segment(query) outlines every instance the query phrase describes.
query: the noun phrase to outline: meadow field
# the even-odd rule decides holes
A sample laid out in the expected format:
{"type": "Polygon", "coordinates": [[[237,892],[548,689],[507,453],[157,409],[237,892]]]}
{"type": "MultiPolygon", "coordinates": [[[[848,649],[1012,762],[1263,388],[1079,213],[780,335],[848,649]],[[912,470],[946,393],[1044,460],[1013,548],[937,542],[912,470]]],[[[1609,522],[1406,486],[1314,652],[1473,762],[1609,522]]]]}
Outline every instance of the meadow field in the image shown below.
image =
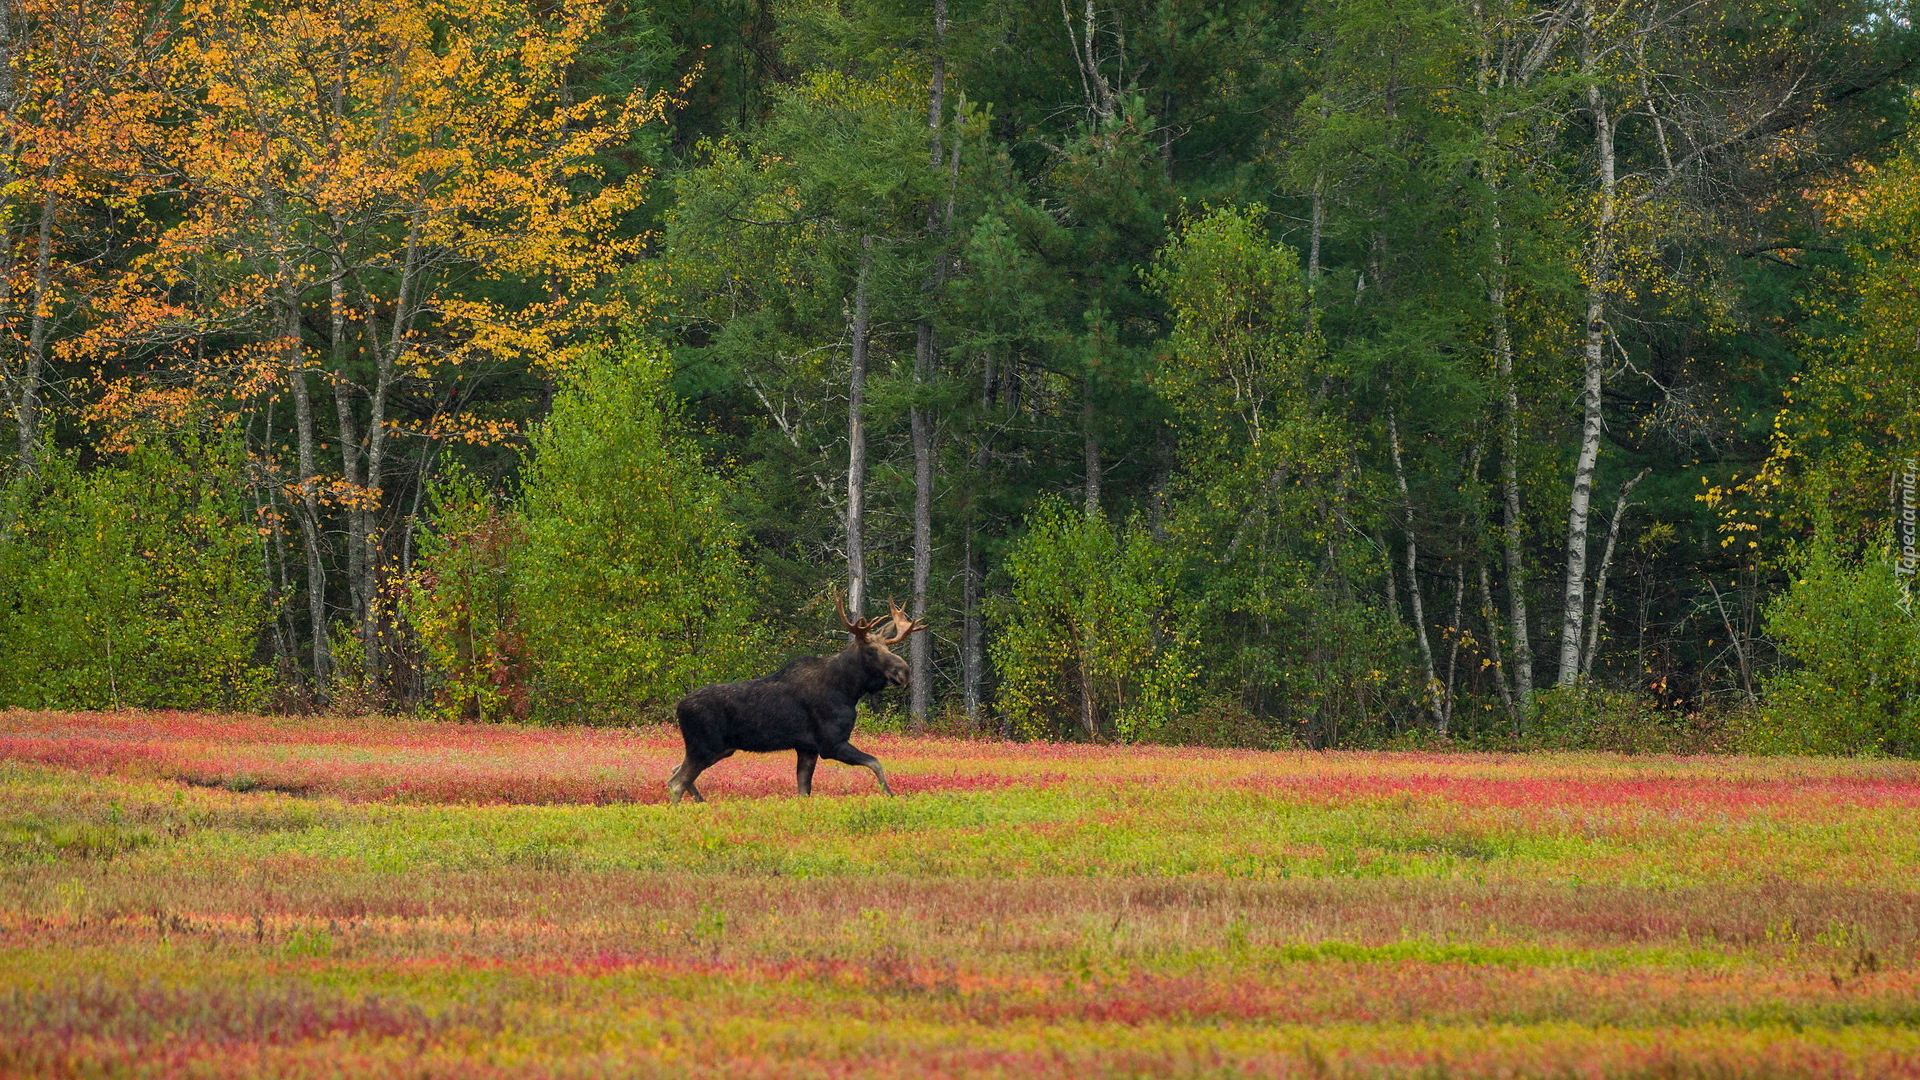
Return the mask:
{"type": "Polygon", "coordinates": [[[1279,753],[995,743],[875,736],[856,740],[885,761],[901,798],[880,797],[868,772],[823,762],[812,800],[793,798],[792,755],[736,756],[702,777],[709,804],[665,805],[664,778],[678,759],[677,733],[150,713],[83,714],[0,712],[0,1073],[25,1076],[728,1077],[1920,1077],[1920,765],[1907,761],[1415,753],[1279,753]]]}

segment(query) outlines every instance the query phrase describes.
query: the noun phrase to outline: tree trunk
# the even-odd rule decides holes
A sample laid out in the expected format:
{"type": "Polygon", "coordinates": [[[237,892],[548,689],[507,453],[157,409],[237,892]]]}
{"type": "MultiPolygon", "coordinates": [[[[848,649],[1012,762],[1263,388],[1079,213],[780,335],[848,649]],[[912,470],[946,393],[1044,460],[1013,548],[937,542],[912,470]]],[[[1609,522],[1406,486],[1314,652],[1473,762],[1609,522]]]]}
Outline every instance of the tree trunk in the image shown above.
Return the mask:
{"type": "Polygon", "coordinates": [[[1391,407],[1388,411],[1391,458],[1397,483],[1401,496],[1406,536],[1406,569],[1414,628],[1426,676],[1425,694],[1429,711],[1436,723],[1437,730],[1445,731],[1446,719],[1437,699],[1439,683],[1433,654],[1424,617],[1423,596],[1417,572],[1418,551],[1415,533],[1416,523],[1408,485],[1405,476],[1396,416],[1391,407]]]}
{"type": "MultiPolygon", "coordinates": [[[[925,404],[917,403],[909,410],[915,479],[911,616],[917,620],[926,618],[931,571],[931,511],[934,481],[935,443],[932,422],[925,404]]],[[[945,69],[946,0],[936,0],[933,13],[934,45],[928,119],[931,170],[937,175],[943,165],[941,139],[945,69]]],[[[914,371],[915,388],[923,390],[933,381],[936,349],[932,309],[945,276],[945,256],[943,251],[935,256],[923,294],[923,310],[917,326],[914,371]]],[[[925,727],[931,707],[932,634],[922,633],[909,640],[909,717],[915,728],[925,727]]],[[[927,207],[926,232],[944,242],[946,231],[939,215],[941,200],[936,196],[927,207]]]]}
{"type": "MultiPolygon", "coordinates": [[[[28,474],[38,474],[39,411],[39,393],[47,351],[52,319],[50,310],[51,248],[57,198],[50,190],[44,197],[39,218],[27,355],[20,385],[15,392],[15,413],[20,461],[28,474]]],[[[53,166],[49,165],[48,170],[50,180],[53,166]]]]}
{"type": "MultiPolygon", "coordinates": [[[[931,568],[931,512],[934,477],[935,442],[932,423],[923,406],[916,405],[910,411],[911,440],[914,457],[913,551],[912,582],[912,616],[917,620],[926,617],[931,568]]],[[[922,633],[911,637],[909,655],[910,720],[917,728],[926,724],[931,702],[931,634],[922,633]]],[[[931,379],[933,345],[931,321],[922,319],[916,345],[915,382],[924,387],[931,379]]]]}
{"type": "MultiPolygon", "coordinates": [[[[1502,396],[1502,439],[1503,549],[1508,591],[1508,614],[1513,643],[1512,698],[1507,702],[1516,722],[1527,707],[1533,690],[1533,657],[1531,649],[1518,466],[1519,448],[1519,405],[1507,301],[1510,262],[1499,204],[1502,182],[1496,166],[1488,169],[1489,196],[1494,205],[1489,224],[1492,242],[1492,263],[1488,286],[1488,297],[1493,319],[1493,345],[1497,378],[1502,396]]],[[[1493,141],[1494,131],[1485,133],[1490,146],[1493,141]]],[[[1505,699],[1508,691],[1503,680],[1502,695],[1505,699]]]]}
{"type": "Polygon", "coordinates": [[[961,676],[963,708],[970,730],[979,731],[981,721],[983,678],[983,629],[980,611],[982,575],[975,543],[972,522],[970,518],[963,538],[962,623],[962,641],[961,676]]]}
{"type": "Polygon", "coordinates": [[[352,392],[354,385],[347,371],[347,311],[344,261],[337,250],[330,255],[329,324],[331,365],[326,377],[333,394],[337,420],[337,440],[340,446],[343,478],[354,494],[347,508],[347,577],[351,607],[350,617],[361,652],[361,674],[364,680],[377,645],[369,619],[371,600],[366,554],[361,539],[371,520],[366,504],[365,448],[353,413],[352,392]]]}
{"type": "Polygon", "coordinates": [[[867,571],[863,535],[864,491],[867,467],[866,433],[864,427],[864,402],[867,376],[870,305],[869,291],[872,259],[872,238],[864,235],[861,239],[862,252],[856,278],[854,315],[851,330],[851,365],[849,385],[849,456],[846,511],[849,614],[856,619],[862,618],[867,595],[867,571]]]}
{"type": "Polygon", "coordinates": [[[296,441],[299,468],[300,520],[307,562],[310,627],[312,638],[313,689],[315,700],[323,706],[330,701],[332,667],[328,633],[325,568],[321,544],[320,515],[315,454],[314,417],[301,337],[298,297],[291,285],[283,284],[282,309],[285,361],[295,407],[296,441]]]}
{"type": "MultiPolygon", "coordinates": [[[[1464,603],[1467,584],[1467,552],[1461,549],[1455,559],[1457,572],[1456,589],[1451,618],[1448,628],[1449,646],[1442,704],[1442,720],[1437,732],[1443,736],[1448,733],[1457,698],[1456,679],[1459,656],[1465,636],[1464,603]]],[[[1472,531],[1477,519],[1481,518],[1479,503],[1480,498],[1479,475],[1484,456],[1484,443],[1476,438],[1467,475],[1467,485],[1473,505],[1461,515],[1459,530],[1461,536],[1475,535],[1472,531]]]]}
{"type": "Polygon", "coordinates": [[[1508,592],[1508,614],[1513,643],[1513,708],[1523,713],[1530,702],[1533,686],[1533,655],[1531,649],[1520,486],[1518,479],[1518,456],[1520,451],[1518,394],[1506,303],[1507,256],[1499,232],[1499,219],[1496,215],[1492,224],[1496,234],[1494,276],[1489,291],[1495,319],[1494,345],[1502,396],[1502,477],[1503,505],[1502,540],[1508,592]]]}
{"type": "Polygon", "coordinates": [[[1592,485],[1601,440],[1606,328],[1606,303],[1612,276],[1611,232],[1615,214],[1615,162],[1612,130],[1605,100],[1591,70],[1593,16],[1590,4],[1587,15],[1588,47],[1587,98],[1594,125],[1600,177],[1600,201],[1589,260],[1583,364],[1584,427],[1570,495],[1567,535],[1567,558],[1558,685],[1571,686],[1578,682],[1585,613],[1588,535],[1592,485]]]}
{"type": "Polygon", "coordinates": [[[1626,512],[1631,506],[1630,493],[1650,473],[1650,469],[1643,469],[1640,473],[1622,484],[1609,527],[1608,536],[1595,578],[1594,595],[1581,662],[1581,675],[1583,679],[1590,675],[1601,629],[1608,575],[1616,548],[1621,522],[1626,512]]]}
{"type": "Polygon", "coordinates": [[[1501,642],[1498,610],[1493,599],[1488,568],[1483,562],[1479,568],[1479,587],[1482,607],[1481,614],[1488,633],[1490,657],[1494,668],[1495,684],[1504,707],[1511,717],[1514,713],[1514,702],[1506,678],[1503,650],[1501,642]]]}
{"type": "Polygon", "coordinates": [[[1083,383],[1084,393],[1082,412],[1085,479],[1085,514],[1090,519],[1101,517],[1101,491],[1103,480],[1103,470],[1099,446],[1095,432],[1096,412],[1092,394],[1092,376],[1089,370],[1083,383]]]}
{"type": "MultiPolygon", "coordinates": [[[[0,123],[5,123],[10,131],[14,129],[18,105],[12,63],[14,48],[11,19],[0,15],[0,123]]],[[[0,148],[0,210],[1,220],[11,220],[14,205],[12,194],[16,177],[13,167],[17,137],[8,138],[6,146],[0,148]]],[[[26,426],[18,422],[21,409],[21,388],[15,386],[11,365],[0,364],[0,393],[9,412],[15,414],[17,435],[25,436],[26,426]]],[[[10,229],[0,228],[0,273],[11,279],[13,275],[13,235],[10,229]]],[[[11,298],[8,290],[0,290],[0,319],[12,321],[11,298]]],[[[29,464],[24,452],[29,443],[22,437],[22,465],[29,464]]]]}
{"type": "MultiPolygon", "coordinates": [[[[1310,226],[1308,265],[1309,330],[1317,334],[1319,323],[1319,308],[1317,291],[1321,276],[1325,218],[1326,186],[1327,180],[1325,168],[1316,170],[1311,195],[1310,226]]],[[[1323,124],[1331,117],[1331,104],[1323,100],[1320,110],[1320,119],[1323,124]]]]}
{"type": "MultiPolygon", "coordinates": [[[[1511,254],[1504,232],[1500,200],[1505,169],[1499,158],[1500,128],[1507,115],[1492,94],[1495,89],[1528,84],[1546,60],[1572,12],[1529,27],[1534,39],[1516,53],[1510,25],[1489,19],[1482,3],[1475,0],[1470,14],[1477,31],[1477,91],[1485,109],[1482,120],[1483,167],[1489,190],[1492,257],[1488,285],[1488,298],[1493,317],[1494,356],[1502,399],[1502,432],[1503,550],[1508,592],[1508,618],[1513,641],[1512,698],[1503,680],[1500,689],[1516,725],[1530,702],[1534,684],[1520,488],[1518,479],[1519,407],[1507,298],[1511,254]],[[1497,71],[1493,59],[1494,42],[1502,42],[1503,55],[1497,71]]],[[[1489,619],[1493,618],[1490,587],[1485,588],[1489,619]]]]}
{"type": "Polygon", "coordinates": [[[1437,734],[1444,736],[1448,735],[1453,706],[1456,699],[1455,684],[1461,642],[1466,578],[1464,566],[1461,566],[1457,581],[1451,621],[1449,625],[1449,654],[1437,734]]]}
{"type": "Polygon", "coordinates": [[[263,423],[264,434],[258,443],[254,444],[250,417],[244,429],[249,457],[247,473],[248,488],[253,500],[262,557],[262,570],[266,580],[268,610],[271,616],[270,644],[274,655],[276,675],[288,681],[298,664],[294,657],[296,636],[286,600],[290,593],[290,577],[286,568],[284,537],[277,500],[281,487],[271,464],[274,444],[273,410],[260,409],[257,414],[263,423]],[[269,449],[255,457],[254,445],[269,449]]]}
{"type": "Polygon", "coordinates": [[[360,562],[365,579],[362,636],[366,651],[366,674],[369,688],[384,683],[387,673],[386,657],[382,642],[379,590],[383,546],[384,486],[389,433],[385,420],[390,395],[417,311],[421,255],[420,246],[425,210],[417,206],[411,216],[408,239],[395,301],[394,318],[384,346],[377,331],[376,310],[371,293],[363,289],[367,342],[376,364],[366,438],[365,507],[353,541],[363,550],[360,562]]]}
{"type": "Polygon", "coordinates": [[[1099,742],[1098,718],[1095,699],[1095,689],[1089,668],[1093,644],[1082,635],[1079,641],[1081,654],[1078,675],[1081,693],[1081,705],[1080,714],[1083,731],[1089,743],[1099,742]]]}
{"type": "Polygon", "coordinates": [[[1061,0],[1061,13],[1083,86],[1083,93],[1089,113],[1095,120],[1096,128],[1106,127],[1114,118],[1118,109],[1117,96],[1111,84],[1103,75],[1095,45],[1097,33],[1097,14],[1094,0],[1085,0],[1081,31],[1076,35],[1072,17],[1065,0],[1061,0]]]}
{"type": "MultiPolygon", "coordinates": [[[[961,676],[963,706],[971,728],[979,730],[984,694],[984,627],[980,609],[984,579],[976,538],[978,487],[989,462],[989,435],[976,430],[977,444],[974,450],[964,525],[962,601],[963,611],[961,676]]],[[[983,423],[996,398],[996,376],[993,353],[989,350],[985,354],[979,408],[983,423]]]]}

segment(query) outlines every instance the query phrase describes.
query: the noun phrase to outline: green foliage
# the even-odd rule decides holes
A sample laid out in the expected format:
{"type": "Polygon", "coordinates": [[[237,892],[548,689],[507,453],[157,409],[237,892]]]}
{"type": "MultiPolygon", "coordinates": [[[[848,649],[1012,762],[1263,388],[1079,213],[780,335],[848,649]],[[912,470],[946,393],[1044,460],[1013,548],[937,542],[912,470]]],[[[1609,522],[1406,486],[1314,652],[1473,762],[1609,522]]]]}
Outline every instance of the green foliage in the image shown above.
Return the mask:
{"type": "Polygon", "coordinates": [[[649,344],[602,350],[583,363],[557,398],[551,416],[534,434],[521,504],[523,537],[513,555],[516,615],[535,674],[537,708],[554,717],[602,717],[677,698],[702,683],[750,674],[755,598],[734,525],[723,512],[727,489],[705,466],[683,433],[667,386],[672,370],[663,350],[649,344]]]}
{"type": "Polygon", "coordinates": [[[1325,374],[1319,340],[1306,327],[1307,300],[1296,255],[1284,245],[1269,241],[1261,225],[1267,210],[1258,204],[1241,209],[1219,208],[1178,230],[1156,258],[1150,281],[1171,307],[1175,322],[1168,343],[1173,353],[1162,369],[1163,392],[1182,420],[1182,441],[1190,459],[1219,468],[1226,464],[1217,458],[1245,461],[1244,447],[1256,447],[1270,459],[1292,459],[1311,452],[1310,444],[1323,441],[1310,401],[1309,374],[1325,374]]]}
{"type": "Polygon", "coordinates": [[[524,534],[523,522],[465,470],[456,466],[443,474],[432,487],[434,527],[420,531],[418,568],[401,595],[401,608],[421,647],[428,670],[432,712],[445,719],[482,720],[526,719],[532,710],[524,641],[515,619],[512,554],[524,534]]]}
{"type": "Polygon", "coordinates": [[[557,397],[551,417],[533,433],[521,502],[509,510],[467,473],[453,469],[434,486],[435,526],[421,541],[420,569],[406,591],[405,609],[432,670],[433,711],[445,717],[480,720],[629,720],[635,711],[674,700],[699,684],[747,675],[755,637],[753,592],[734,526],[723,513],[727,485],[707,471],[685,435],[666,387],[672,373],[663,349],[637,343],[587,353],[557,397]]]}
{"type": "Polygon", "coordinates": [[[208,440],[188,432],[140,445],[120,463],[82,473],[65,457],[48,454],[40,479],[16,478],[0,512],[0,705],[34,708],[114,708],[128,706],[222,709],[255,707],[264,692],[270,672],[257,656],[269,615],[260,538],[244,499],[243,459],[235,439],[208,440]]]}
{"type": "Polygon", "coordinates": [[[1272,725],[1265,741],[1337,742],[1375,719],[1403,665],[1401,644],[1387,613],[1370,605],[1346,583],[1372,570],[1365,555],[1345,555],[1348,538],[1340,523],[1355,516],[1342,476],[1348,443],[1338,421],[1325,415],[1314,392],[1335,376],[1307,316],[1307,298],[1294,252],[1263,235],[1264,207],[1213,210],[1177,231],[1155,261],[1150,283],[1168,302],[1173,316],[1172,353],[1161,363],[1162,390],[1174,409],[1184,471],[1170,528],[1211,685],[1221,717],[1249,711],[1272,725]]]}
{"type": "Polygon", "coordinates": [[[1139,738],[1172,719],[1190,696],[1195,677],[1170,616],[1172,598],[1166,585],[1162,553],[1140,531],[1114,528],[1103,519],[1076,514],[1057,500],[1044,500],[1029,520],[1027,534],[1014,544],[1005,562],[1012,593],[992,612],[997,628],[991,654],[1002,679],[1000,705],[1016,733],[1027,738],[1102,737],[1110,734],[1128,742],[1139,738]]]}
{"type": "Polygon", "coordinates": [[[1757,749],[1814,753],[1920,753],[1920,624],[1888,558],[1884,542],[1859,559],[1849,558],[1824,526],[1799,551],[1789,591],[1767,606],[1766,630],[1796,663],[1769,679],[1763,720],[1753,735],[1757,749]]]}

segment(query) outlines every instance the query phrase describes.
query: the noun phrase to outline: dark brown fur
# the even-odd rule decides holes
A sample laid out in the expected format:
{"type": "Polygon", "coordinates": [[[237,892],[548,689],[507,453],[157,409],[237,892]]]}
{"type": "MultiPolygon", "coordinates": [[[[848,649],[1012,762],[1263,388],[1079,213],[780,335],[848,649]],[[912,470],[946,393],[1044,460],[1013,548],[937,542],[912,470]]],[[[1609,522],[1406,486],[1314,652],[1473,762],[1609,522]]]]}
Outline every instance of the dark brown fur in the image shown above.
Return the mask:
{"type": "Polygon", "coordinates": [[[847,646],[834,656],[797,658],[770,675],[748,681],[704,686],[687,695],[675,708],[687,753],[667,782],[671,800],[677,803],[683,794],[705,801],[694,783],[701,772],[737,751],[760,752],[796,751],[798,794],[810,796],[813,772],[820,757],[871,769],[887,795],[893,795],[880,762],[849,743],[856,721],[856,706],[861,698],[907,682],[909,665],[889,648],[925,625],[910,622],[895,604],[891,618],[896,633],[890,637],[868,637],[888,616],[857,623],[846,619],[851,638],[847,646]]]}

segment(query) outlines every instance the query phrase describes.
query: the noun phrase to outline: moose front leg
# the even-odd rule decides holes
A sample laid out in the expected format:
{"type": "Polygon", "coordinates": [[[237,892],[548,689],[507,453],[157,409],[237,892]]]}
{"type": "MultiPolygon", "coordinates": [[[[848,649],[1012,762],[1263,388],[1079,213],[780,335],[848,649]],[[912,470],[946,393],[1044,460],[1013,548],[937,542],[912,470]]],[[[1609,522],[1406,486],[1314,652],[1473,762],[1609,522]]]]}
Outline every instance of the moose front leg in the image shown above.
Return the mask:
{"type": "Polygon", "coordinates": [[[810,796],[813,776],[819,756],[816,752],[802,749],[797,751],[796,777],[798,795],[805,797],[810,796]]]}
{"type": "Polygon", "coordinates": [[[885,772],[878,759],[854,747],[849,743],[843,743],[825,754],[829,759],[856,766],[862,766],[871,770],[878,780],[882,790],[889,796],[895,795],[888,783],[885,772]]]}

